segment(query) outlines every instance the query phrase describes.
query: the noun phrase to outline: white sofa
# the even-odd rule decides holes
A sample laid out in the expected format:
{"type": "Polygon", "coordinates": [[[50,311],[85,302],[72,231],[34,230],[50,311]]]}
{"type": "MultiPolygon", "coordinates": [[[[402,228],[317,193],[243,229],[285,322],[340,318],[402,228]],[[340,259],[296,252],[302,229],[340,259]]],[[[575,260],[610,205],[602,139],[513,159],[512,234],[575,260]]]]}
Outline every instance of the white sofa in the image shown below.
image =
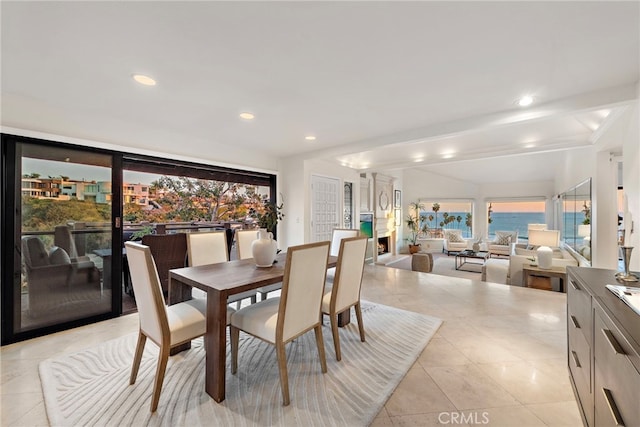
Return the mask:
{"type": "MultiPolygon", "coordinates": [[[[509,258],[509,271],[507,280],[507,284],[518,286],[524,286],[523,266],[532,262],[531,258],[536,258],[536,251],[516,246],[509,258]]],[[[552,266],[555,267],[578,266],[578,262],[567,250],[560,248],[553,248],[553,253],[552,266]]]]}
{"type": "MultiPolygon", "coordinates": [[[[515,286],[524,286],[523,265],[532,263],[532,258],[536,258],[536,251],[527,249],[525,245],[514,245],[512,253],[509,258],[491,259],[487,260],[483,268],[482,281],[507,284],[515,286]]],[[[580,264],[567,250],[559,248],[554,248],[552,266],[556,267],[577,266],[580,264]]]]}

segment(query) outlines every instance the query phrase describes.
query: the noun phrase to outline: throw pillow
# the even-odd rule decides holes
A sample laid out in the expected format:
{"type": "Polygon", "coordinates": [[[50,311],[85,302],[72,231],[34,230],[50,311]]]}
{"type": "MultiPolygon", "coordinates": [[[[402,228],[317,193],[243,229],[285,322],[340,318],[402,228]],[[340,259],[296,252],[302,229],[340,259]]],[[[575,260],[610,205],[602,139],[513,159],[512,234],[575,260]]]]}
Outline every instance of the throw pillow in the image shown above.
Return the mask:
{"type": "Polygon", "coordinates": [[[464,242],[464,240],[459,232],[457,230],[455,231],[447,231],[446,236],[446,237],[449,242],[456,243],[464,242]]]}
{"type": "Polygon", "coordinates": [[[49,261],[51,265],[55,265],[70,264],[71,262],[69,256],[65,250],[59,247],[53,246],[49,253],[49,261]]]}
{"type": "Polygon", "coordinates": [[[499,245],[510,245],[511,243],[512,234],[508,232],[504,232],[496,231],[496,239],[494,240],[494,244],[499,245]]]}

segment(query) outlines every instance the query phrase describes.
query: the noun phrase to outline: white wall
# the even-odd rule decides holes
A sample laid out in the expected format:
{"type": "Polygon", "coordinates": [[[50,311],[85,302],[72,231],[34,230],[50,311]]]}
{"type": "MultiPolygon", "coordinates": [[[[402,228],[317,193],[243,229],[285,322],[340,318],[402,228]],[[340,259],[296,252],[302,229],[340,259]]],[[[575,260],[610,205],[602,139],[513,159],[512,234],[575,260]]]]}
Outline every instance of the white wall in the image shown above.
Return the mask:
{"type": "MultiPolygon", "coordinates": [[[[637,103],[631,111],[631,119],[627,131],[627,136],[624,140],[623,145],[623,186],[626,197],[627,205],[625,215],[625,229],[630,231],[626,233],[625,240],[625,244],[636,248],[632,252],[632,257],[630,265],[631,269],[635,271],[640,271],[640,130],[640,110],[637,103]],[[634,232],[630,234],[631,226],[631,221],[633,221],[634,232]]],[[[640,87],[639,85],[638,97],[640,100],[640,87]]]]}
{"type": "Polygon", "coordinates": [[[304,165],[303,161],[291,159],[286,159],[278,163],[280,171],[278,182],[278,190],[282,195],[284,204],[283,208],[283,212],[285,216],[278,224],[278,245],[280,249],[284,249],[290,246],[303,243],[303,238],[296,238],[304,235],[304,225],[306,221],[305,214],[305,194],[304,165]]]}

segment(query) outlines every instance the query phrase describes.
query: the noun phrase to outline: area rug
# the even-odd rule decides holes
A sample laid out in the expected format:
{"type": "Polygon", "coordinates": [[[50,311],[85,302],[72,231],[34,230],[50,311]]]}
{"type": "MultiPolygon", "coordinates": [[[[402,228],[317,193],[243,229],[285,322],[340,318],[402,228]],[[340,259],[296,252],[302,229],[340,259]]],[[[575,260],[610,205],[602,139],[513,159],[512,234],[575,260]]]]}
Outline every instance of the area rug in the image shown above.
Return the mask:
{"type": "MultiPolygon", "coordinates": [[[[465,270],[455,270],[455,256],[449,256],[439,253],[433,254],[434,263],[432,273],[433,274],[455,277],[465,278],[473,280],[481,280],[482,264],[477,264],[467,263],[464,267],[465,270]],[[465,271],[467,270],[474,270],[472,271],[465,271]]],[[[411,270],[411,258],[410,256],[385,265],[388,267],[409,270],[411,270]]]]}
{"type": "Polygon", "coordinates": [[[241,333],[238,373],[231,376],[227,360],[226,400],[218,404],[204,392],[204,352],[202,339],[193,341],[192,349],[170,358],[157,412],[150,414],[150,404],[158,351],[154,343],[147,344],[136,384],[129,386],[129,377],[137,333],[131,334],[76,353],[45,360],[39,366],[47,413],[52,426],[145,426],[273,426],[366,426],[372,421],[442,323],[437,318],[363,301],[363,321],[366,333],[366,343],[360,342],[354,315],[351,324],[340,331],[342,362],[336,362],[330,328],[327,321],[323,330],[328,369],[326,374],[321,373],[314,333],[305,334],[287,346],[291,403],[287,408],[282,405],[275,347],[241,333]]]}

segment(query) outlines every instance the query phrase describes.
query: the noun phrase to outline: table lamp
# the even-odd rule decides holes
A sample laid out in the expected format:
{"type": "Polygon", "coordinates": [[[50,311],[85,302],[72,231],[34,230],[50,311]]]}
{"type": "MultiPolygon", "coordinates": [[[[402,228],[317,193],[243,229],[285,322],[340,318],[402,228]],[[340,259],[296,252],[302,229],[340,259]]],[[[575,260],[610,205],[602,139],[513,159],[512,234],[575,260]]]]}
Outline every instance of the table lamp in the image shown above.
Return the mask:
{"type": "Polygon", "coordinates": [[[559,247],[559,230],[529,230],[529,244],[540,247],[537,249],[538,265],[540,269],[550,269],[552,266],[552,262],[553,252],[551,247],[559,247]]]}
{"type": "Polygon", "coordinates": [[[586,237],[590,237],[591,228],[590,224],[581,224],[579,225],[578,226],[578,237],[582,237],[584,241],[585,240],[591,240],[589,239],[585,239],[586,237]]]}

